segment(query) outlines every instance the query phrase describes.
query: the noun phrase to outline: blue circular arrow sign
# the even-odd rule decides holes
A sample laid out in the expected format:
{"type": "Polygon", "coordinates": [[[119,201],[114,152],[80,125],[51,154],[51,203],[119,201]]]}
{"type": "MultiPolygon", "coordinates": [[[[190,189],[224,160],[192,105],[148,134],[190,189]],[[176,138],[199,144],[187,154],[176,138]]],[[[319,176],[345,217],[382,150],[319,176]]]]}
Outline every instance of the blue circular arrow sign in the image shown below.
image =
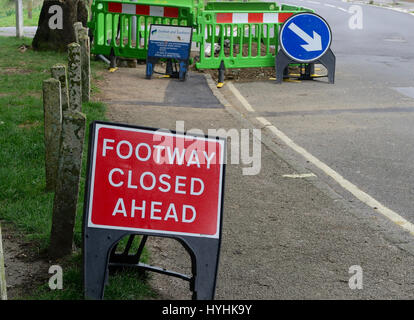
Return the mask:
{"type": "Polygon", "coordinates": [[[308,63],[317,60],[325,54],[330,47],[332,40],[332,35],[331,30],[327,22],[323,18],[316,14],[312,13],[299,13],[289,18],[283,25],[280,32],[280,40],[281,48],[287,56],[298,62],[308,63]]]}

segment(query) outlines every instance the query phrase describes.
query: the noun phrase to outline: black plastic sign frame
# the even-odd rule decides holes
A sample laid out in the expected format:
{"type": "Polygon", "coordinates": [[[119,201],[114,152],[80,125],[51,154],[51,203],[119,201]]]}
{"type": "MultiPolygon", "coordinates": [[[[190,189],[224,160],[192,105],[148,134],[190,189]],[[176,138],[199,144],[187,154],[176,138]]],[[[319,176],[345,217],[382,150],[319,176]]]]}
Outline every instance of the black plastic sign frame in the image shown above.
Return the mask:
{"type": "MultiPolygon", "coordinates": [[[[105,285],[108,279],[108,267],[132,267],[164,274],[189,281],[193,300],[210,300],[214,299],[221,241],[221,236],[223,209],[225,168],[225,160],[221,164],[221,186],[219,203],[220,213],[219,218],[218,237],[206,237],[181,234],[168,234],[155,232],[150,230],[137,232],[129,230],[120,230],[116,228],[97,228],[88,226],[90,212],[91,184],[95,144],[99,125],[107,125],[117,127],[121,129],[135,129],[151,131],[158,131],[158,129],[99,121],[95,121],[90,126],[89,146],[87,170],[87,180],[85,186],[83,229],[83,271],[84,293],[86,299],[92,299],[96,300],[103,299],[105,285]],[[175,239],[182,244],[191,257],[192,271],[192,276],[182,274],[154,266],[147,265],[139,261],[142,251],[149,236],[163,237],[175,239]],[[117,243],[126,236],[130,237],[123,253],[115,253],[117,243]],[[132,254],[129,253],[133,239],[138,235],[143,237],[136,253],[132,254]]],[[[176,135],[219,140],[223,143],[222,159],[226,159],[226,140],[218,137],[212,137],[168,131],[176,135]]]]}

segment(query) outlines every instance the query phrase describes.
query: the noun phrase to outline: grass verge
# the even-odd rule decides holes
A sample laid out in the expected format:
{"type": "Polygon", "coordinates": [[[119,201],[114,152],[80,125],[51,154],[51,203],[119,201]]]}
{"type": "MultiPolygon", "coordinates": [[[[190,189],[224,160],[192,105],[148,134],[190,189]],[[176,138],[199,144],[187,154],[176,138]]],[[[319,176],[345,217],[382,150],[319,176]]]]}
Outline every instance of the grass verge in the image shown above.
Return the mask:
{"type": "MultiPolygon", "coordinates": [[[[42,81],[50,77],[50,67],[57,63],[67,63],[67,55],[51,52],[36,52],[32,50],[19,50],[23,45],[30,46],[31,40],[0,37],[0,164],[0,219],[12,222],[15,227],[23,233],[35,251],[44,255],[49,244],[53,198],[53,193],[45,193],[43,109],[42,102],[42,81]]],[[[28,292],[22,299],[82,299],[81,262],[80,249],[75,254],[61,263],[64,273],[64,289],[51,291],[46,283],[41,284],[34,292],[28,292]]],[[[139,299],[155,296],[146,282],[137,272],[124,272],[110,277],[106,292],[106,299],[139,299]]],[[[87,132],[85,141],[83,165],[74,240],[76,247],[80,248],[82,241],[81,233],[88,136],[90,123],[94,120],[104,120],[105,106],[97,101],[83,104],[83,110],[87,118],[87,132]]],[[[99,79],[99,73],[104,71],[104,64],[92,61],[92,73],[95,80],[99,79]]],[[[100,90],[93,84],[92,95],[100,90]]]]}

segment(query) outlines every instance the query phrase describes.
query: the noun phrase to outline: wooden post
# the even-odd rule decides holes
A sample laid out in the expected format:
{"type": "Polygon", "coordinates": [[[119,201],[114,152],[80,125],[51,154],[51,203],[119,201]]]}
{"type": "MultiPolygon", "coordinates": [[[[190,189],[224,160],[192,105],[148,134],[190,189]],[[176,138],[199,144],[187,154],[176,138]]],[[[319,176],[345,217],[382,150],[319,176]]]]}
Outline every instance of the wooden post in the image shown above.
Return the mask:
{"type": "Polygon", "coordinates": [[[61,85],[59,81],[55,79],[51,79],[43,81],[43,96],[44,118],[44,129],[45,151],[46,188],[47,191],[55,191],[57,173],[58,173],[59,150],[61,130],[62,120],[61,91],[61,85]]]}
{"type": "Polygon", "coordinates": [[[58,177],[53,206],[51,238],[49,252],[51,258],[56,259],[71,254],[75,221],[82,164],[83,147],[86,122],[86,116],[79,112],[70,110],[63,113],[62,131],[60,147],[60,154],[58,172],[58,177]]]}
{"type": "Polygon", "coordinates": [[[82,112],[82,90],[81,81],[82,77],[81,70],[81,46],[77,43],[72,43],[68,45],[68,77],[69,99],[69,109],[75,111],[82,112]]]}
{"type": "Polygon", "coordinates": [[[7,300],[7,290],[5,274],[4,257],[4,252],[2,242],[1,223],[0,225],[0,300],[7,300]]]}
{"type": "Polygon", "coordinates": [[[23,5],[22,0],[15,0],[16,8],[16,37],[20,38],[24,36],[24,26],[23,5]]]}
{"type": "Polygon", "coordinates": [[[82,102],[89,102],[90,98],[90,79],[91,75],[90,64],[90,40],[87,34],[87,28],[83,28],[86,30],[86,34],[80,34],[79,39],[79,43],[81,47],[81,57],[82,89],[82,102]]]}
{"type": "Polygon", "coordinates": [[[67,73],[66,66],[62,64],[55,64],[51,69],[51,74],[52,78],[53,78],[60,81],[61,89],[61,96],[62,112],[67,111],[69,108],[68,84],[67,79],[67,73]]]}

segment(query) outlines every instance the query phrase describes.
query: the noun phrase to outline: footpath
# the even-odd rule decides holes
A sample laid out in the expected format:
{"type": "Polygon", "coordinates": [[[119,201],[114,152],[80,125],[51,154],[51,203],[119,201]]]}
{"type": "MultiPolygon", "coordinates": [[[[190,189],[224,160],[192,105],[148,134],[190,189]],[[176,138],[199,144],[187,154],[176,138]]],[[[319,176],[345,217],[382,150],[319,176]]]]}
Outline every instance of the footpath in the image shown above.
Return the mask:
{"type": "MultiPolygon", "coordinates": [[[[250,166],[234,163],[228,159],[226,170],[222,243],[217,283],[216,299],[414,299],[414,275],[411,271],[414,264],[414,237],[408,234],[366,208],[360,210],[352,207],[315,177],[293,178],[295,174],[304,173],[303,168],[293,166],[282,158],[284,146],[262,129],[261,169],[258,175],[243,175],[243,169],[250,166]],[[359,267],[363,270],[363,289],[350,289],[350,279],[359,267]]],[[[107,117],[109,121],[156,128],[176,129],[176,121],[183,121],[185,131],[196,127],[206,133],[210,129],[236,130],[240,135],[241,129],[249,129],[252,138],[252,127],[238,110],[238,100],[230,95],[223,97],[203,73],[190,73],[187,82],[155,77],[151,80],[145,80],[145,66],[140,65],[133,69],[121,68],[114,73],[107,73],[101,82],[99,99],[108,105],[107,117]]],[[[190,258],[178,242],[171,239],[150,237],[148,242],[151,258],[151,264],[189,274],[191,270],[190,258]]],[[[151,277],[152,286],[159,292],[161,299],[191,299],[188,282],[154,273],[151,277]]],[[[229,138],[229,156],[231,150],[229,138]]]]}

